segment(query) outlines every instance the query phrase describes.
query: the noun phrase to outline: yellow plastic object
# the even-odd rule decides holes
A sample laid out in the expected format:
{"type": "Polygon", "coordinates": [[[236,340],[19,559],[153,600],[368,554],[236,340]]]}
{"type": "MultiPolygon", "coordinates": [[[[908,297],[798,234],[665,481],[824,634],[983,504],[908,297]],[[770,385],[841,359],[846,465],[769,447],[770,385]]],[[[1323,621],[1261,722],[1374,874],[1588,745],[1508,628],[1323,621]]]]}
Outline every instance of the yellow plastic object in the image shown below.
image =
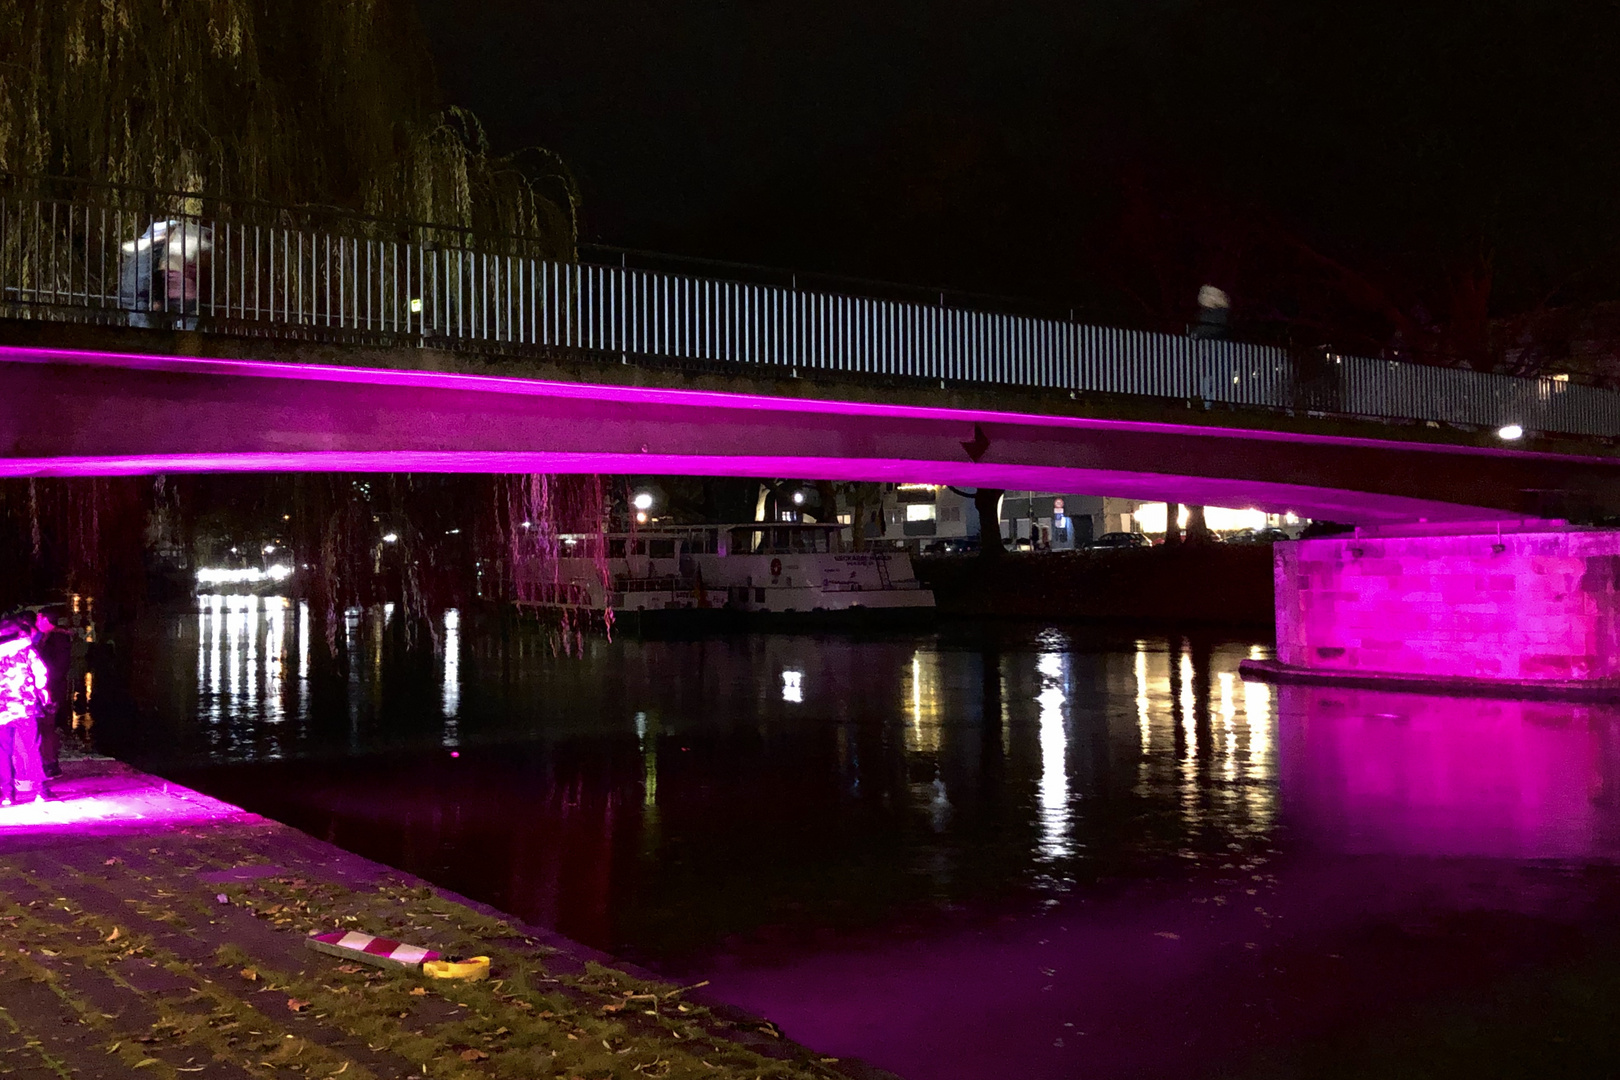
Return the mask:
{"type": "Polygon", "coordinates": [[[440,979],[458,979],[472,981],[488,979],[490,969],[490,959],[486,956],[477,956],[458,962],[441,960],[437,961],[425,961],[422,965],[423,972],[430,977],[440,979]]]}

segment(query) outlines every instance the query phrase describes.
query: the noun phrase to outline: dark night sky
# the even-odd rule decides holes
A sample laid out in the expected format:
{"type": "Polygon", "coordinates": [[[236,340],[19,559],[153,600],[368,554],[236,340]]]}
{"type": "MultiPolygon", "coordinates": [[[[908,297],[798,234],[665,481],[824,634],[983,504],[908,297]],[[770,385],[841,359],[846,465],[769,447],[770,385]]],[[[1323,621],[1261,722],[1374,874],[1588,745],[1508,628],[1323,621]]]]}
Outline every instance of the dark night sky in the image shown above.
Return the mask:
{"type": "Polygon", "coordinates": [[[1493,257],[1496,307],[1620,296],[1620,4],[1354,4],[1267,0],[1030,0],[993,4],[938,0],[647,3],[628,0],[420,0],[447,96],[480,114],[499,152],[539,143],[564,154],[583,188],[587,240],[1119,307],[1119,220],[1127,194],[1142,191],[1176,231],[1188,220],[1219,238],[1232,220],[1256,221],[1417,296],[1471,258],[1493,257]]]}

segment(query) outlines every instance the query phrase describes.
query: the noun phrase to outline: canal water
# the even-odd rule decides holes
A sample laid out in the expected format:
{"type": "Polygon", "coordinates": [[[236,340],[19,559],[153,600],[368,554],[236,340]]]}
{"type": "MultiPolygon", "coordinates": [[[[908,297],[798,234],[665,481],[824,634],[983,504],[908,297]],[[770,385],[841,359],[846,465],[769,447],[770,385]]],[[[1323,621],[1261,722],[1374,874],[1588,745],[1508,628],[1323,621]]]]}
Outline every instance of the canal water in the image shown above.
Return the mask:
{"type": "Polygon", "coordinates": [[[590,641],[583,656],[557,656],[544,630],[451,610],[437,618],[433,648],[405,649],[387,610],[351,611],[345,629],[354,661],[346,677],[321,680],[312,672],[307,610],[284,598],[204,597],[195,611],[153,615],[120,644],[121,681],[102,680],[92,712],[95,743],[137,764],[677,978],[698,981],[828,1055],[855,1056],[909,1078],[1326,1074],[1457,1043],[1501,1066],[1478,1034],[1505,1000],[1537,1049],[1534,1066],[1584,1068],[1620,1047],[1584,1028],[1594,957],[1620,954],[1620,713],[1594,707],[1442,698],[1245,683],[1239,661],[1269,655],[1267,642],[1056,625],[945,624],[925,631],[590,641]],[[1579,1001],[1544,1000],[1559,985],[1579,1001]]]}

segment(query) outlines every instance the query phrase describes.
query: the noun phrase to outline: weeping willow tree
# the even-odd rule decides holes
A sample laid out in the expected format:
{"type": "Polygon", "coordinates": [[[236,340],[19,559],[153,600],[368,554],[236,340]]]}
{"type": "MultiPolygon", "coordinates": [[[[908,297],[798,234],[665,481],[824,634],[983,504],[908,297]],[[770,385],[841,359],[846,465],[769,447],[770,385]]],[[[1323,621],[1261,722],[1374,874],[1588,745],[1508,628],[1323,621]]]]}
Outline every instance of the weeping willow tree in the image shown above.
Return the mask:
{"type": "MultiPolygon", "coordinates": [[[[458,226],[484,235],[522,238],[528,252],[571,259],[577,241],[577,188],[559,157],[539,147],[496,157],[474,115],[441,101],[428,50],[408,0],[0,0],[0,173],[20,182],[51,176],[293,207],[337,208],[382,218],[458,226]]],[[[300,561],[316,569],[313,585],[330,633],[344,607],[380,599],[373,512],[429,523],[404,537],[402,571],[386,589],[410,611],[427,610],[469,577],[469,555],[454,553],[438,523],[453,508],[471,508],[480,551],[529,554],[535,538],[514,536],[509,519],[528,491],[552,491],[554,481],[388,477],[367,486],[376,495],[356,498],[353,476],[264,478],[226,497],[195,478],[152,481],[16,481],[0,485],[0,544],[30,571],[13,577],[11,603],[68,587],[101,594],[110,589],[111,567],[140,562],[142,529],[128,525],[163,502],[184,516],[209,499],[293,504],[300,561]]],[[[252,516],[254,506],[232,506],[233,514],[252,516]]]]}
{"type": "Polygon", "coordinates": [[[278,0],[274,4],[232,0],[0,0],[0,173],[53,175],[301,206],[333,206],[379,216],[445,224],[538,240],[549,254],[571,257],[576,239],[577,189],[559,157],[541,148],[495,157],[475,116],[441,102],[430,58],[409,0],[278,0]]]}

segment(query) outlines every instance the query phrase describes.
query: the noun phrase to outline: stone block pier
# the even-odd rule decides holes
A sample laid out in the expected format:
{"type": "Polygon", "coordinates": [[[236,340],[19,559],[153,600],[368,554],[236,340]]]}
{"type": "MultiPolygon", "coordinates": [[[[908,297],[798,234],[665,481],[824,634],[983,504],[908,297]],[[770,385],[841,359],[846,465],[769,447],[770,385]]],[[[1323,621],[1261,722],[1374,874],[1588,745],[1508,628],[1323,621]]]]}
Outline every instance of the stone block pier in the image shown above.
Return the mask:
{"type": "Polygon", "coordinates": [[[1620,530],[1574,528],[1539,521],[1510,527],[1392,529],[1277,544],[1274,561],[1277,646],[1275,663],[1249,662],[1244,671],[1256,677],[1467,693],[1599,700],[1620,699],[1620,530]]]}

